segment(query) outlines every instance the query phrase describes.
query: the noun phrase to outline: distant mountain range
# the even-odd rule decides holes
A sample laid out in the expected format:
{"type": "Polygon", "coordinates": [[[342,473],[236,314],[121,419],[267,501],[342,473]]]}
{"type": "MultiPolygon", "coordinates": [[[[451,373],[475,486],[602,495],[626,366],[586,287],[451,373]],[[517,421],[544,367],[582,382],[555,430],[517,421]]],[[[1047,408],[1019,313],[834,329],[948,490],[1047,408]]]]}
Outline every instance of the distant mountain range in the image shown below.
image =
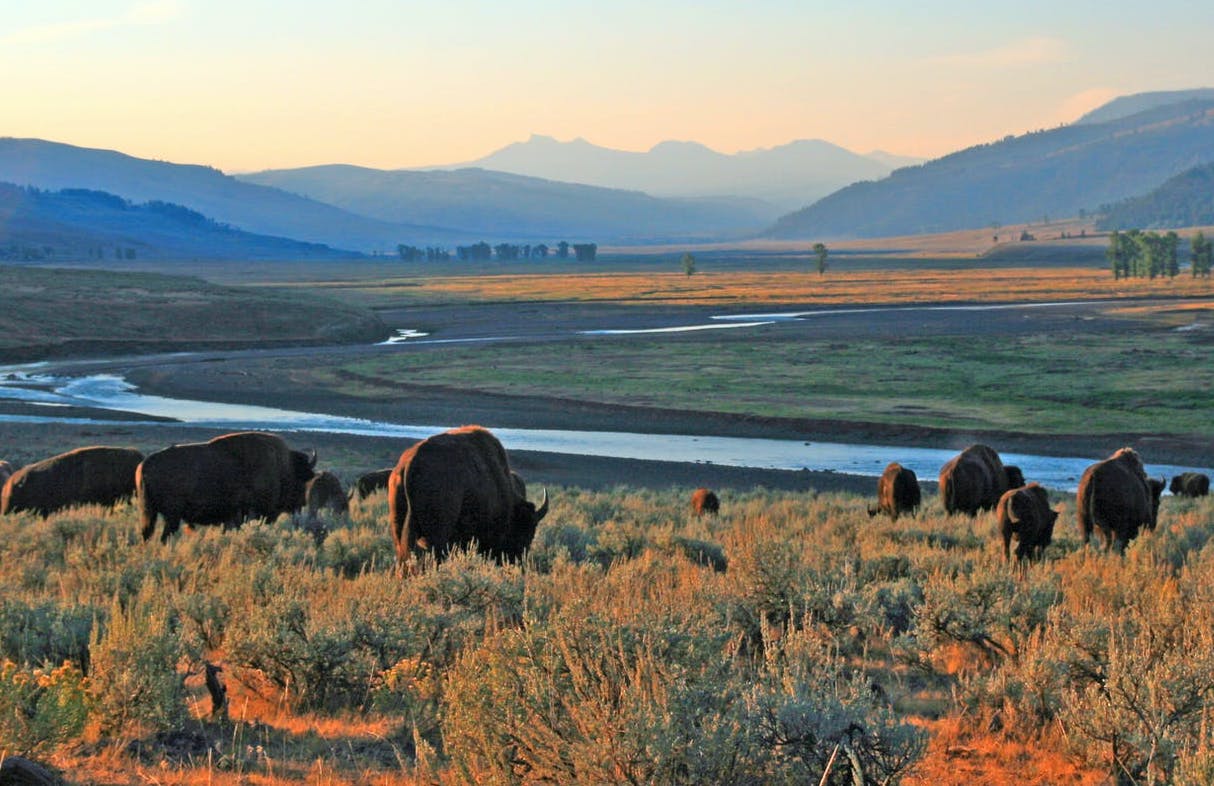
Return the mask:
{"type": "Polygon", "coordinates": [[[580,138],[565,143],[548,136],[534,135],[525,142],[514,143],[477,160],[441,169],[470,167],[611,188],[635,190],[662,197],[744,197],[766,201],[782,212],[804,206],[849,183],[883,177],[896,167],[922,161],[879,152],[865,157],[823,140],[800,140],[772,148],[723,154],[696,142],[664,141],[645,152],[624,151],[598,146],[580,138]]]}
{"type": "Polygon", "coordinates": [[[78,189],[49,191],[0,182],[0,260],[48,260],[86,258],[109,259],[248,259],[252,260],[349,258],[356,255],[321,245],[245,232],[216,222],[188,208],[164,202],[150,202],[138,205],[106,192],[78,189]]]}
{"type": "Polygon", "coordinates": [[[345,165],[327,165],[238,175],[239,180],[291,192],[359,214],[391,223],[409,222],[453,227],[484,240],[507,239],[534,241],[586,240],[641,243],[654,241],[727,239],[755,233],[780,214],[772,206],[758,200],[739,198],[658,198],[639,192],[568,183],[473,168],[446,171],[381,170],[345,165]]]}
{"type": "Polygon", "coordinates": [[[1156,229],[1214,225],[1214,162],[1186,170],[1147,194],[1125,200],[1107,207],[1097,225],[1100,229],[1156,229]]]}
{"type": "Polygon", "coordinates": [[[1190,101],[1214,100],[1214,88],[1200,88],[1188,90],[1147,92],[1118,97],[1080,117],[1075,123],[1076,125],[1095,124],[1117,120],[1160,107],[1190,101]]]}
{"type": "Polygon", "coordinates": [[[352,213],[287,192],[238,180],[210,167],[178,164],[137,158],[119,152],[87,148],[34,139],[0,138],[0,181],[52,190],[87,189],[107,192],[134,202],[162,201],[182,205],[216,220],[249,232],[306,241],[360,251],[392,249],[400,242],[451,242],[469,237],[449,229],[390,223],[352,213]]]}
{"type": "MultiPolygon", "coordinates": [[[[1102,114],[1117,115],[1140,104],[1150,108],[1104,122],[1086,122],[972,147],[917,166],[899,169],[880,181],[854,183],[801,210],[784,216],[765,234],[773,237],[817,239],[848,237],[870,237],[937,232],[1074,215],[1148,191],[1183,170],[1214,160],[1214,98],[1194,98],[1180,92],[1171,103],[1157,96],[1139,96],[1102,114]]],[[[1101,117],[1100,110],[1088,116],[1101,117]]]]}

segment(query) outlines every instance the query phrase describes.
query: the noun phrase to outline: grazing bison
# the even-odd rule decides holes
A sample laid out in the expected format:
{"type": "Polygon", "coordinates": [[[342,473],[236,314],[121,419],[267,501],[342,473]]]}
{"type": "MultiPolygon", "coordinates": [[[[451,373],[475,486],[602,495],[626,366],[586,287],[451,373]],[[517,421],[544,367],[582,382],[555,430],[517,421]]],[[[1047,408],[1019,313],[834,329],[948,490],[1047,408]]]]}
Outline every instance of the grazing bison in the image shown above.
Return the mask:
{"type": "Polygon", "coordinates": [[[870,517],[880,513],[888,514],[895,522],[902,513],[915,514],[921,503],[921,493],[916,474],[912,470],[892,461],[885,469],[877,484],[877,506],[869,506],[868,513],[870,517]]]}
{"type": "Polygon", "coordinates": [[[996,507],[996,513],[1002,537],[1005,560],[1010,560],[1010,543],[1014,537],[1018,542],[1016,553],[1017,559],[1022,560],[1041,556],[1051,541],[1058,512],[1050,508],[1046,490],[1037,483],[1032,484],[1009,490],[1002,495],[996,507]]]}
{"type": "Polygon", "coordinates": [[[366,473],[358,478],[352,493],[356,490],[359,500],[365,499],[377,491],[382,490],[386,490],[388,485],[388,479],[392,472],[392,468],[387,468],[366,473]]]}
{"type": "MultiPolygon", "coordinates": [[[[942,467],[939,476],[939,491],[946,513],[962,512],[972,517],[982,510],[990,510],[996,507],[1000,498],[1010,487],[1009,474],[996,451],[988,446],[979,443],[966,448],[942,467]]],[[[1017,467],[1011,479],[1023,481],[1023,477],[1017,467]]]]}
{"type": "Polygon", "coordinates": [[[1165,484],[1163,480],[1150,479],[1146,476],[1141,459],[1132,448],[1122,448],[1106,459],[1088,467],[1081,477],[1077,495],[1077,516],[1085,545],[1089,540],[1094,529],[1099,530],[1105,542],[1106,551],[1115,544],[1120,553],[1127,543],[1138,535],[1140,528],[1155,529],[1160,497],[1165,484]]]}
{"type": "Polygon", "coordinates": [[[282,513],[292,513],[304,506],[306,485],[312,477],[317,455],[291,450],[279,436],[259,432],[239,432],[214,438],[208,442],[176,445],[152,454],[140,464],[136,476],[137,493],[141,508],[142,536],[146,542],[153,534],[158,516],[163,515],[165,522],[161,537],[163,543],[179,528],[181,522],[200,525],[224,524],[225,529],[237,527],[247,518],[255,517],[270,521],[282,513]]]}
{"type": "Polygon", "coordinates": [[[692,494],[691,499],[691,509],[696,516],[702,516],[706,514],[719,514],[720,504],[718,496],[712,491],[706,488],[701,487],[696,489],[692,494]]]}
{"type": "Polygon", "coordinates": [[[135,489],[136,468],[144,456],[139,451],[129,448],[95,446],[76,449],[23,467],[8,478],[0,492],[0,513],[32,511],[44,517],[55,511],[72,506],[90,504],[112,505],[132,495],[135,489]]]}
{"type": "Polygon", "coordinates": [[[322,510],[328,510],[333,516],[347,516],[349,509],[347,495],[338,477],[330,471],[326,470],[316,474],[307,482],[305,494],[308,519],[316,519],[322,510]]]}
{"type": "Polygon", "coordinates": [[[1210,482],[1207,474],[1194,472],[1186,472],[1172,478],[1170,489],[1172,495],[1190,497],[1199,497],[1208,495],[1210,482]]]}
{"type": "Polygon", "coordinates": [[[1007,481],[1007,487],[1009,490],[1018,488],[1027,485],[1024,476],[1020,468],[1016,465],[1004,464],[1004,470],[1007,481]]]}
{"type": "Polygon", "coordinates": [[[489,431],[478,426],[466,426],[429,437],[405,451],[391,473],[388,486],[389,511],[398,564],[403,565],[413,554],[430,551],[440,561],[453,548],[475,544],[479,551],[498,560],[518,560],[531,544],[537,524],[547,514],[548,502],[546,491],[538,508],[526,499],[523,480],[510,470],[504,447],[489,431]]]}

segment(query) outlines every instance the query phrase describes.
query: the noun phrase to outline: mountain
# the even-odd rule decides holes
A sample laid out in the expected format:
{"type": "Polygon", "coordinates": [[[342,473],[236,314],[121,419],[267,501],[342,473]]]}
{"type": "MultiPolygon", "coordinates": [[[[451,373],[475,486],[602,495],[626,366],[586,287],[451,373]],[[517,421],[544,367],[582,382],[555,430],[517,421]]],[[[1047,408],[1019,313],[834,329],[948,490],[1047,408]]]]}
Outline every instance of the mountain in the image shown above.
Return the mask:
{"type": "Polygon", "coordinates": [[[697,199],[655,198],[644,193],[554,181],[474,168],[448,170],[380,170],[347,165],[328,165],[296,169],[276,170],[240,175],[242,181],[281,189],[387,222],[409,221],[458,227],[485,240],[510,239],[553,242],[561,240],[583,239],[601,242],[630,242],[725,239],[758,232],[780,213],[776,208],[760,201],[736,198],[697,199]]]}
{"type": "Polygon", "coordinates": [[[85,148],[35,139],[0,138],[0,181],[52,190],[77,188],[104,191],[134,202],[162,201],[182,205],[214,219],[252,233],[291,238],[354,250],[394,249],[398,243],[446,242],[466,237],[453,230],[399,223],[395,224],[361,216],[284,191],[244,182],[210,167],[178,164],[137,158],[114,151],[85,148]]]}
{"type": "Polygon", "coordinates": [[[1214,100],[1190,100],[1155,107],[1127,117],[1101,123],[1085,123],[1031,133],[965,149],[918,166],[899,169],[882,180],[853,184],[803,209],[782,217],[766,234],[771,237],[796,238],[868,237],[926,233],[1039,220],[1046,216],[1070,216],[1144,192],[1190,167],[1214,160],[1214,100]]]}
{"type": "Polygon", "coordinates": [[[877,149],[864,154],[865,157],[887,166],[891,170],[909,166],[915,166],[926,162],[927,159],[890,153],[886,151],[877,149]]]}
{"type": "Polygon", "coordinates": [[[1199,88],[1187,90],[1147,92],[1118,97],[1080,117],[1074,124],[1095,124],[1108,122],[1132,116],[1141,112],[1172,104],[1196,100],[1214,100],[1214,88],[1199,88]]]}
{"type": "Polygon", "coordinates": [[[823,140],[802,140],[771,148],[723,154],[695,142],[665,141],[642,153],[600,147],[580,138],[565,143],[548,136],[534,135],[527,141],[512,144],[475,161],[459,165],[568,182],[639,191],[663,197],[735,196],[763,200],[785,210],[797,208],[857,180],[883,177],[893,168],[889,163],[859,155],[823,140]]]}
{"type": "Polygon", "coordinates": [[[1148,194],[1124,200],[1107,207],[1097,225],[1100,229],[1151,229],[1214,225],[1214,162],[1189,169],[1168,180],[1148,194]]]}
{"type": "Polygon", "coordinates": [[[138,206],[107,192],[78,189],[47,191],[0,182],[0,259],[43,259],[64,260],[119,256],[142,259],[348,259],[355,254],[321,245],[249,233],[213,221],[183,206],[162,202],[149,202],[138,206]]]}

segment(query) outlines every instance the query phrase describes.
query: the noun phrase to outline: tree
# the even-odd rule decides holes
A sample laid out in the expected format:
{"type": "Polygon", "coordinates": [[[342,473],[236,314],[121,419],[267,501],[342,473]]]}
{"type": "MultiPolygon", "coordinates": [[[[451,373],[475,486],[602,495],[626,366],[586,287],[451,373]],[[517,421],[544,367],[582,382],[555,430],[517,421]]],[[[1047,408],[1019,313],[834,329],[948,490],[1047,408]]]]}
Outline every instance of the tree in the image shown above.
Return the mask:
{"type": "Polygon", "coordinates": [[[559,241],[557,248],[557,257],[561,259],[568,259],[570,244],[565,241],[559,241]]]}
{"type": "Polygon", "coordinates": [[[825,244],[819,242],[814,244],[812,251],[816,255],[817,263],[817,271],[819,275],[823,275],[827,268],[828,249],[825,244]]]}
{"type": "Polygon", "coordinates": [[[572,246],[574,251],[576,260],[580,262],[585,261],[595,261],[597,253],[597,244],[593,243],[586,243],[584,244],[575,244],[572,246]]]}
{"type": "Polygon", "coordinates": [[[695,273],[695,257],[690,252],[686,252],[682,257],[681,262],[683,271],[689,277],[695,273]]]}
{"type": "Polygon", "coordinates": [[[1178,251],[1179,239],[1177,233],[1173,231],[1169,231],[1163,238],[1162,242],[1164,253],[1164,272],[1169,278],[1174,279],[1179,273],[1178,251]]]}
{"type": "Polygon", "coordinates": [[[1200,276],[1204,278],[1209,276],[1214,258],[1214,243],[1206,239],[1203,232],[1198,232],[1191,240],[1190,252],[1191,272],[1193,277],[1200,276]]]}

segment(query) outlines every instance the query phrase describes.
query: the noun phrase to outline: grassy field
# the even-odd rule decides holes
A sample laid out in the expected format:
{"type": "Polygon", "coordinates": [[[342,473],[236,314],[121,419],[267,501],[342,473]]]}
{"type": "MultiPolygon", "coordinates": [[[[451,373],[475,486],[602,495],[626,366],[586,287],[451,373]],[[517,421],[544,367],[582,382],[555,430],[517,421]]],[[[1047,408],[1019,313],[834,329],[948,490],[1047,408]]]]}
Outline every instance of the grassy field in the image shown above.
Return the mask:
{"type": "MultiPolygon", "coordinates": [[[[514,346],[488,354],[479,348],[442,348],[348,361],[335,368],[317,366],[306,372],[317,387],[368,397],[391,397],[400,379],[412,384],[643,406],[792,418],[834,419],[967,429],[1004,429],[1036,434],[1069,433],[1111,434],[1148,433],[1214,436],[1214,364],[1207,362],[1208,332],[1171,330],[1127,320],[1124,331],[1113,335],[1077,331],[1067,335],[1040,333],[1010,336],[997,334],[828,341],[776,332],[687,339],[673,338],[604,342],[595,340],[514,346]]],[[[1179,316],[1150,312],[1157,321],[1212,319],[1214,306],[1202,311],[1183,310],[1179,316]]]]}
{"type": "Polygon", "coordinates": [[[1124,768],[1139,783],[1202,783],[1214,765],[1206,698],[1214,691],[1213,502],[1166,499],[1159,530],[1135,541],[1124,559],[1081,551],[1069,496],[1053,500],[1063,513],[1045,563],[1020,572],[1003,564],[989,518],[945,517],[934,499],[915,520],[869,519],[863,498],[847,495],[754,492],[724,496],[721,516],[697,519],[687,513],[687,488],[652,493],[621,487],[605,494],[558,488],[525,567],[501,567],[469,555],[403,578],[394,574],[383,495],[355,504],[349,521],[333,521],[322,544],[284,520],[225,534],[212,527],[184,533],[167,546],[139,542],[135,509],[66,511],[43,521],[19,514],[0,524],[0,715],[0,750],[56,765],[75,784],[183,784],[726,783],[820,782],[850,784],[857,769],[869,783],[1097,784],[1124,768]],[[229,705],[215,715],[201,678],[206,662],[222,666],[229,705]]]}
{"type": "Polygon", "coordinates": [[[85,269],[55,269],[0,265],[0,355],[25,359],[66,354],[101,354],[153,351],[203,346],[370,341],[383,337],[388,332],[370,312],[313,294],[216,285],[195,277],[85,269]]]}

